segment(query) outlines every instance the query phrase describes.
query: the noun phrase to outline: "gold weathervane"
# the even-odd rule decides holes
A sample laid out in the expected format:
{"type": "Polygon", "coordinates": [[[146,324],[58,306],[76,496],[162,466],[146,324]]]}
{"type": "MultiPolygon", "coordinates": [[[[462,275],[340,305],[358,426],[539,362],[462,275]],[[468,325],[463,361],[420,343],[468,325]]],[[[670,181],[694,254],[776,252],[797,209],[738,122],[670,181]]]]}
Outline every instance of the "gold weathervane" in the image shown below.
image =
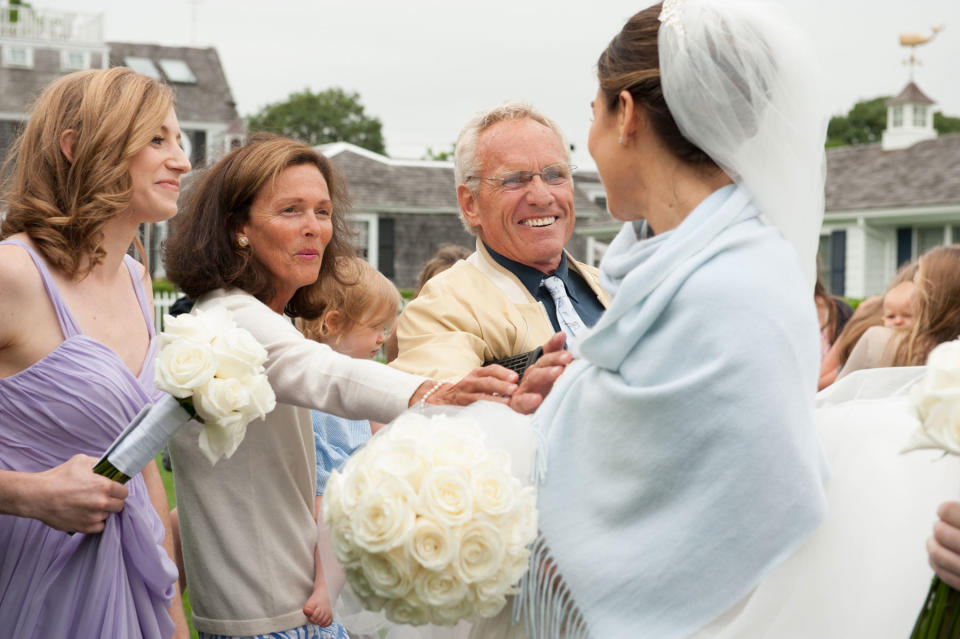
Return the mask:
{"type": "Polygon", "coordinates": [[[936,26],[931,27],[932,31],[931,35],[927,35],[916,33],[900,34],[899,39],[901,46],[910,47],[910,57],[902,63],[910,66],[910,75],[912,80],[914,67],[921,64],[920,60],[915,57],[915,47],[928,43],[934,39],[939,32],[943,30],[944,26],[942,25],[938,27],[936,26]]]}

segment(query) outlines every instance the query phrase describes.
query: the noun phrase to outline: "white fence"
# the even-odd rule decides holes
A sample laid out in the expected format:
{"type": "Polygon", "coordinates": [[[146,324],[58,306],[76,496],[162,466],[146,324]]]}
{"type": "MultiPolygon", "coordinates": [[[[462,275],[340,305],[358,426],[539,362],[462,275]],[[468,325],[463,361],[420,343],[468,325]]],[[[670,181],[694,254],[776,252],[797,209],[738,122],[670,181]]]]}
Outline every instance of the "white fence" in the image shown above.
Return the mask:
{"type": "Polygon", "coordinates": [[[178,294],[169,292],[156,292],[153,297],[154,317],[154,322],[156,333],[160,333],[163,329],[163,317],[170,312],[170,308],[179,296],[178,294]]]}

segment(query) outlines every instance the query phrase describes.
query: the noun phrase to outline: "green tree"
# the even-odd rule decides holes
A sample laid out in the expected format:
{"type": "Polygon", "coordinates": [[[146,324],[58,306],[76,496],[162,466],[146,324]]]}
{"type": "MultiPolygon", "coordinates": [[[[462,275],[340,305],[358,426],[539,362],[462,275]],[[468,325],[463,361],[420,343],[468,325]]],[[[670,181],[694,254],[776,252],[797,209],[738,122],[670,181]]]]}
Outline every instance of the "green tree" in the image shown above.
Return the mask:
{"type": "Polygon", "coordinates": [[[341,141],[348,142],[381,154],[385,153],[385,145],[382,133],[382,125],[379,119],[365,114],[359,94],[346,92],[339,88],[333,88],[314,93],[308,89],[290,95],[286,101],[268,105],[247,118],[247,126],[250,133],[266,131],[290,137],[312,145],[341,141]]]}
{"type": "Polygon", "coordinates": [[[451,143],[449,149],[444,151],[434,151],[431,147],[427,147],[426,152],[422,159],[426,160],[443,161],[452,161],[454,157],[456,143],[451,143]]]}
{"type": "Polygon", "coordinates": [[[871,143],[879,141],[886,126],[886,107],[887,95],[870,100],[857,102],[845,116],[833,116],[828,123],[826,147],[831,147],[871,143]]]}
{"type": "Polygon", "coordinates": [[[933,122],[935,128],[939,134],[955,133],[960,132],[960,118],[942,115],[942,112],[935,112],[933,122]]]}

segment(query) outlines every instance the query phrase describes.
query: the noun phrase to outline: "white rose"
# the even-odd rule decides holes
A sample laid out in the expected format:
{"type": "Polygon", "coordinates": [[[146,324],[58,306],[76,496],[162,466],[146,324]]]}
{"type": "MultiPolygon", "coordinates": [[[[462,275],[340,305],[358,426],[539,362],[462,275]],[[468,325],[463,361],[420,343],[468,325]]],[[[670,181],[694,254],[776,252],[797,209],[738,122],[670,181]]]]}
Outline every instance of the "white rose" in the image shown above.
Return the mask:
{"type": "Polygon", "coordinates": [[[198,320],[210,336],[210,342],[217,336],[225,334],[238,327],[233,318],[231,312],[221,307],[215,307],[205,310],[197,309],[192,313],[198,320]]]}
{"type": "Polygon", "coordinates": [[[942,449],[952,454],[960,455],[960,341],[956,340],[938,345],[928,356],[925,375],[921,382],[915,386],[912,392],[913,404],[923,426],[914,435],[906,450],[918,448],[935,448],[942,449]]]}
{"type": "Polygon", "coordinates": [[[429,608],[431,622],[438,625],[452,626],[462,620],[476,615],[476,611],[470,597],[465,597],[459,602],[451,606],[429,608]]]}
{"type": "Polygon", "coordinates": [[[355,543],[367,552],[375,553],[384,552],[402,545],[406,543],[413,529],[415,518],[414,504],[415,496],[409,486],[403,481],[391,476],[384,476],[382,480],[360,500],[355,511],[351,514],[351,524],[355,543]]]}
{"type": "Polygon", "coordinates": [[[482,520],[471,520],[462,527],[458,556],[454,563],[454,568],[459,576],[467,583],[473,583],[485,580],[497,574],[500,570],[505,557],[505,546],[499,530],[492,523],[482,520]]]}
{"type": "Polygon", "coordinates": [[[206,385],[195,390],[193,396],[193,404],[199,416],[207,423],[214,423],[226,425],[234,423],[238,420],[246,421],[244,415],[250,404],[250,394],[247,388],[240,380],[212,378],[206,385]]]}
{"type": "Polygon", "coordinates": [[[199,448],[213,465],[222,457],[230,458],[244,439],[246,431],[246,422],[238,416],[215,423],[210,422],[203,424],[199,439],[199,448]]]}
{"type": "Polygon", "coordinates": [[[174,317],[167,314],[164,318],[164,330],[158,337],[158,349],[162,349],[171,343],[181,341],[190,341],[209,345],[217,334],[210,331],[207,326],[200,318],[200,310],[195,313],[184,314],[174,317]]]}
{"type": "Polygon", "coordinates": [[[491,618],[497,615],[503,608],[506,604],[506,597],[503,595],[494,595],[496,596],[478,598],[473,601],[473,605],[477,615],[487,618],[491,618]]]}
{"type": "Polygon", "coordinates": [[[365,464],[351,463],[358,459],[355,454],[344,467],[344,477],[342,486],[341,501],[342,507],[347,516],[351,516],[360,502],[371,489],[371,479],[365,464]]]}
{"type": "Polygon", "coordinates": [[[425,570],[419,571],[414,579],[413,584],[414,591],[419,599],[429,606],[434,607],[441,607],[457,605],[468,593],[468,586],[450,569],[441,571],[425,570]]]}
{"type": "Polygon", "coordinates": [[[472,492],[467,474],[461,469],[453,467],[441,467],[432,469],[424,475],[419,492],[419,505],[422,512],[431,515],[439,521],[448,526],[456,526],[462,524],[470,519],[473,513],[472,492]]]}
{"type": "Polygon", "coordinates": [[[374,593],[378,596],[388,599],[393,599],[405,596],[412,586],[413,574],[413,569],[401,553],[363,553],[360,559],[360,565],[367,582],[374,593]]]}
{"type": "Polygon", "coordinates": [[[429,615],[427,609],[414,597],[409,594],[405,597],[400,599],[394,599],[387,601],[384,607],[384,613],[389,620],[396,623],[417,626],[429,623],[429,615]]]}
{"type": "Polygon", "coordinates": [[[483,512],[493,517],[509,514],[515,507],[517,503],[517,494],[520,488],[519,480],[493,466],[481,466],[473,468],[472,479],[474,506],[477,511],[483,512]]]}
{"type": "Polygon", "coordinates": [[[418,492],[427,467],[427,462],[420,446],[408,439],[399,439],[391,441],[389,446],[382,447],[375,456],[375,462],[376,468],[384,473],[391,475],[408,483],[414,492],[418,492]]]}
{"type": "Polygon", "coordinates": [[[344,521],[345,514],[342,509],[341,500],[343,476],[339,470],[333,470],[328,478],[324,491],[322,502],[322,516],[324,521],[330,526],[335,522],[339,523],[344,521]]]}
{"type": "Polygon", "coordinates": [[[241,378],[258,375],[263,372],[263,365],[267,357],[267,351],[246,329],[235,328],[216,336],[212,342],[213,352],[217,359],[217,376],[223,378],[241,378]]]}
{"type": "MultiPolygon", "coordinates": [[[[335,519],[332,523],[328,522],[330,526],[330,536],[331,550],[340,562],[346,566],[359,562],[361,557],[361,551],[354,542],[352,529],[348,519],[335,519]]],[[[326,503],[326,497],[323,502],[326,503]]]]}
{"type": "Polygon", "coordinates": [[[386,602],[384,599],[376,595],[367,580],[361,567],[357,565],[355,566],[349,566],[345,568],[346,579],[350,586],[353,592],[358,598],[365,609],[375,612],[381,610],[386,602]]]}
{"type": "Polygon", "coordinates": [[[503,525],[504,532],[503,536],[509,551],[515,553],[519,552],[524,549],[535,540],[538,533],[538,513],[536,507],[536,494],[533,487],[528,486],[520,489],[517,497],[515,510],[509,516],[503,525]]]}
{"type": "Polygon", "coordinates": [[[457,554],[458,546],[456,537],[449,528],[427,515],[417,516],[408,544],[408,554],[425,568],[432,570],[441,570],[449,565],[457,554]]]}
{"type": "Polygon", "coordinates": [[[216,371],[216,361],[210,345],[188,340],[178,340],[168,344],[160,350],[155,366],[154,384],[157,388],[179,398],[190,397],[199,388],[209,383],[216,371]]]}
{"type": "Polygon", "coordinates": [[[435,436],[433,440],[432,462],[434,466],[450,466],[460,468],[469,468],[481,460],[482,441],[472,437],[464,436],[465,434],[458,431],[440,431],[435,436]]]}
{"type": "Polygon", "coordinates": [[[933,349],[929,355],[926,363],[927,371],[927,384],[932,389],[939,390],[960,389],[960,340],[954,340],[949,342],[944,342],[933,349]]]}
{"type": "Polygon", "coordinates": [[[276,397],[267,377],[264,373],[248,377],[240,380],[249,393],[249,402],[246,408],[243,412],[246,420],[251,421],[258,418],[263,418],[276,407],[276,397]]]}

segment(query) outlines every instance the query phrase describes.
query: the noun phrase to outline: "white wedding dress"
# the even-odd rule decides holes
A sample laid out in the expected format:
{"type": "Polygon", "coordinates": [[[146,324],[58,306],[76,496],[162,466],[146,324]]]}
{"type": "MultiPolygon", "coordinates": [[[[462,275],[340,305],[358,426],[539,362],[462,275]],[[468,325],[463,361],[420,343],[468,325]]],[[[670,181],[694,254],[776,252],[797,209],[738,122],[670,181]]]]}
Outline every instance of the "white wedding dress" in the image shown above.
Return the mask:
{"type": "Polygon", "coordinates": [[[923,375],[924,367],[863,370],[846,377],[818,395],[816,424],[832,473],[827,489],[830,513],[822,526],[787,560],[767,576],[754,592],[698,633],[695,639],[804,639],[908,637],[925,598],[932,576],[925,547],[940,503],[960,497],[960,460],[944,457],[942,453],[928,450],[899,454],[919,424],[910,404],[909,387],[923,375]]]}
{"type": "MultiPolygon", "coordinates": [[[[923,374],[923,367],[862,370],[844,378],[817,396],[816,426],[832,473],[827,489],[830,511],[824,524],[789,558],[773,570],[751,594],[695,634],[692,639],[807,639],[908,637],[932,579],[925,548],[940,502],[960,498],[960,462],[935,451],[900,453],[919,424],[911,408],[909,389],[923,374]]],[[[383,616],[360,612],[349,604],[350,592],[345,590],[338,609],[342,621],[355,633],[399,639],[522,639],[523,628],[510,625],[510,605],[498,617],[473,625],[462,622],[456,628],[402,626],[384,623],[383,616]]]]}

